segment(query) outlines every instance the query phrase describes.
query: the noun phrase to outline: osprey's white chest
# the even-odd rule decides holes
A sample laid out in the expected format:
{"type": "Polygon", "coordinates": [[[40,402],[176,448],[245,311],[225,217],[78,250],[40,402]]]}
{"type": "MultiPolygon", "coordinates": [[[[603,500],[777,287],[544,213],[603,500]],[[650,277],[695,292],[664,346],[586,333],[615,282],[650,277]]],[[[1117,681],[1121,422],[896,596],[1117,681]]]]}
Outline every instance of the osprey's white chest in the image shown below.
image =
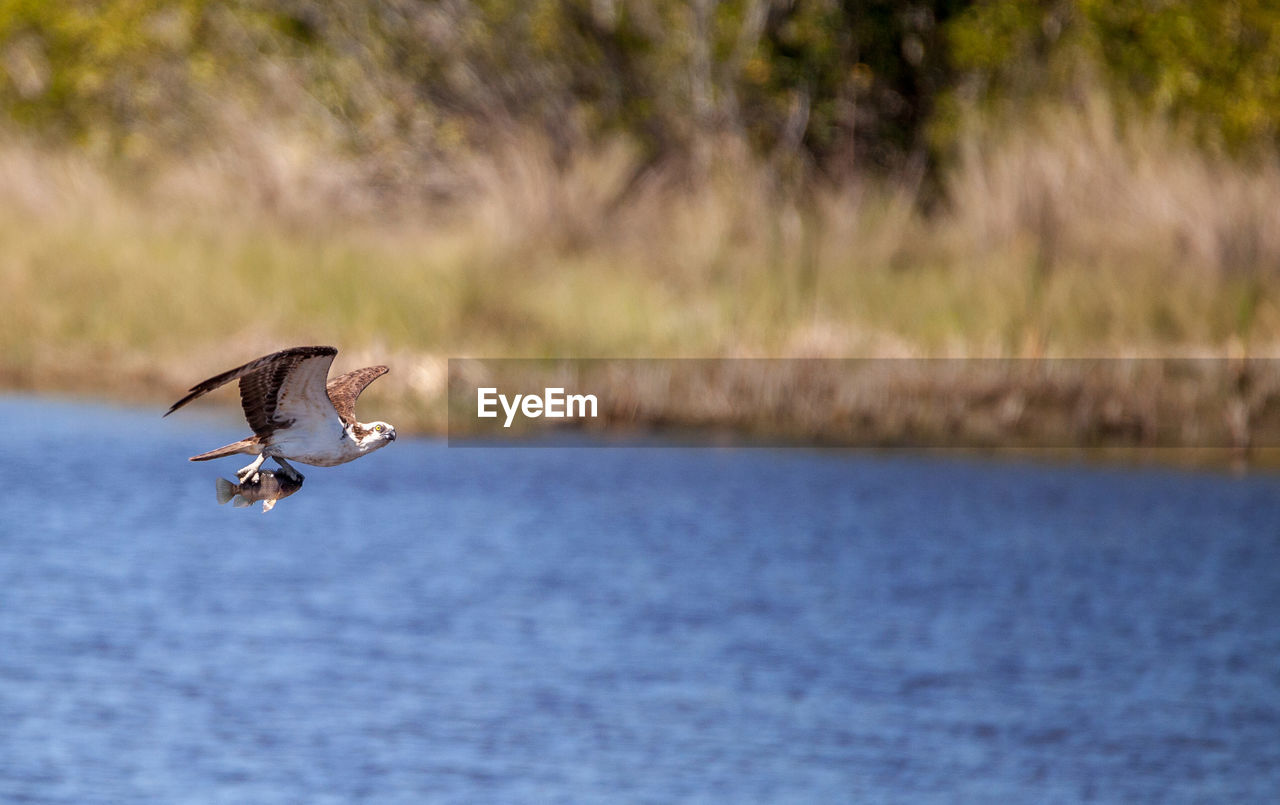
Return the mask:
{"type": "Polygon", "coordinates": [[[359,457],[363,452],[358,445],[349,435],[339,418],[331,416],[296,423],[291,427],[276,432],[271,438],[270,443],[264,451],[265,455],[276,456],[314,466],[327,467],[344,463],[359,457]]]}

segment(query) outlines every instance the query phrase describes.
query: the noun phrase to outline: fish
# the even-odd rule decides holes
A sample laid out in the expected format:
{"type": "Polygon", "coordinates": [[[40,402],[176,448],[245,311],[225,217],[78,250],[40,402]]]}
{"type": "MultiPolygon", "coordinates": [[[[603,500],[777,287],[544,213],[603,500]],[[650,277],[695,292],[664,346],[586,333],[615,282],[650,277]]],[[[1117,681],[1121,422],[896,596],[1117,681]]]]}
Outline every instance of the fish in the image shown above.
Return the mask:
{"type": "Polygon", "coordinates": [[[304,477],[297,473],[296,478],[284,473],[278,474],[271,470],[261,469],[250,479],[238,484],[222,477],[216,478],[216,490],[218,504],[232,503],[233,507],[240,508],[248,507],[259,500],[263,502],[262,513],[267,513],[275,506],[276,502],[297,492],[302,486],[304,477]]]}

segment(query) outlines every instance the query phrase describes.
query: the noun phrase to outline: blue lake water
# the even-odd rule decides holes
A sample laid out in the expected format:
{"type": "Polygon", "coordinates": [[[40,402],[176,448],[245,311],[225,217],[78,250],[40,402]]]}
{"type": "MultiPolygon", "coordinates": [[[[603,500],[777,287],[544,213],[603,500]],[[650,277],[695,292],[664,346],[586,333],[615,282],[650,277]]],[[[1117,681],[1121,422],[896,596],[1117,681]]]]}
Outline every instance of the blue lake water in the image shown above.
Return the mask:
{"type": "Polygon", "coordinates": [[[245,427],[207,409],[160,419],[159,411],[15,396],[1,398],[0,491],[0,802],[99,803],[744,802],[1273,802],[1280,787],[1280,478],[1038,465],[830,450],[458,448],[407,439],[343,468],[306,468],[306,486],[269,513],[215,505],[213,481],[245,462],[188,463],[185,457],[243,436],[245,427]]]}

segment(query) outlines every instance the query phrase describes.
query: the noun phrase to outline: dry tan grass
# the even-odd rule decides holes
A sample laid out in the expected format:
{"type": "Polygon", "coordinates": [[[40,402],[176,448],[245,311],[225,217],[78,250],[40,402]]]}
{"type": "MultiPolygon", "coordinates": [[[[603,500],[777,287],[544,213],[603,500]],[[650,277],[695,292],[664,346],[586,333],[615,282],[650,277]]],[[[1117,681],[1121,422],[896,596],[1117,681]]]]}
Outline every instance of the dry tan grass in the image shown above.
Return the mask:
{"type": "Polygon", "coordinates": [[[1244,166],[1203,155],[1156,123],[1123,127],[1099,108],[1058,109],[998,128],[976,129],[947,180],[950,208],[922,215],[911,185],[880,181],[784,193],[772,171],[730,143],[715,149],[722,157],[695,180],[672,167],[643,170],[624,142],[609,143],[590,153],[559,155],[536,135],[513,135],[496,153],[471,155],[422,180],[420,190],[388,196],[366,168],[307,150],[306,141],[263,128],[221,153],[202,155],[136,179],[77,156],[11,139],[0,144],[0,296],[0,380],[11,387],[91,387],[124,373],[116,391],[166,395],[233,355],[246,356],[293,343],[326,342],[393,356],[404,367],[380,391],[424,426],[438,425],[443,408],[423,398],[438,391],[445,356],[821,356],[1223,354],[1230,348],[1266,355],[1280,345],[1280,168],[1274,163],[1244,166]]]}
{"type": "Polygon", "coordinates": [[[1050,108],[1005,131],[982,131],[970,137],[948,185],[955,209],[951,222],[974,252],[1000,252],[1021,241],[1030,241],[1049,265],[1065,262],[1102,265],[1130,262],[1156,263],[1172,272],[1204,272],[1216,276],[1270,277],[1280,273],[1280,166],[1274,158],[1246,166],[1209,155],[1179,139],[1166,127],[1152,120],[1121,123],[1100,100],[1075,109],[1050,108]]]}

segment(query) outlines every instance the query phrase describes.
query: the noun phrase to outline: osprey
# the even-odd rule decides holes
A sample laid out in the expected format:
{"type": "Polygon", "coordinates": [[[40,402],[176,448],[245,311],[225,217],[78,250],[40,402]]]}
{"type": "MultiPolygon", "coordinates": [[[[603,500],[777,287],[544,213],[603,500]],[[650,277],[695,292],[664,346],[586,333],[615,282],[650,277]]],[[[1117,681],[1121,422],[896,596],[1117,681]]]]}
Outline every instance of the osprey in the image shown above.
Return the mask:
{"type": "Polygon", "coordinates": [[[238,380],[244,414],[255,435],[190,458],[194,462],[238,454],[256,455],[257,459],[235,473],[241,483],[252,482],[267,457],[273,458],[290,479],[301,483],[302,477],[286,460],[324,467],[345,463],[384,446],[396,438],[395,428],[385,422],[360,423],[354,417],[354,404],[365,387],[389,370],[386,366],[374,366],[351,371],[327,382],[328,373],[337,350],[329,345],[290,348],[260,358],[198,383],[165,413],[165,417],[195,399],[233,380],[238,380]]]}

